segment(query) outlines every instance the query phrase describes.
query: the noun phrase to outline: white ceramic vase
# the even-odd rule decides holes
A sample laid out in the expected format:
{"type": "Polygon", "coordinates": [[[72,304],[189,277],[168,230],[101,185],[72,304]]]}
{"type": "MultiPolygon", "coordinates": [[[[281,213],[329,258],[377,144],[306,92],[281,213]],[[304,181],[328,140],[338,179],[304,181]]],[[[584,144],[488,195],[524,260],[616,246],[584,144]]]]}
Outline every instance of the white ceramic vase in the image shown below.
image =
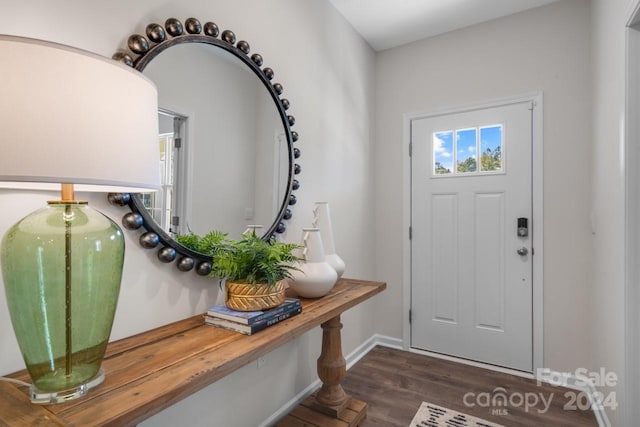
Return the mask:
{"type": "Polygon", "coordinates": [[[338,278],[342,277],[346,267],[344,262],[336,252],[334,242],[333,232],[328,202],[316,202],[313,211],[314,216],[313,223],[313,227],[319,228],[324,248],[326,260],[334,269],[337,272],[338,278]]]}
{"type": "Polygon", "coordinates": [[[318,298],[324,296],[332,289],[336,282],[338,277],[336,272],[326,260],[324,253],[323,244],[319,229],[315,228],[303,228],[302,253],[298,255],[303,258],[302,262],[297,263],[298,270],[291,271],[291,278],[288,279],[289,286],[301,297],[306,298],[318,298]]]}

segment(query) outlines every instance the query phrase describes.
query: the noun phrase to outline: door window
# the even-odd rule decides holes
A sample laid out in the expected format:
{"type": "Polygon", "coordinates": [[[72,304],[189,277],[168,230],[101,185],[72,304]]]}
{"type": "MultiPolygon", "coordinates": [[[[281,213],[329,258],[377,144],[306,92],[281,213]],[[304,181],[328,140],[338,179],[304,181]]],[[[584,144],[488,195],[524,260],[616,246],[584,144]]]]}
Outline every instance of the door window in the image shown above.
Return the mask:
{"type": "Polygon", "coordinates": [[[441,130],[432,133],[432,176],[437,177],[502,173],[504,170],[504,163],[502,153],[504,149],[503,127],[502,123],[492,125],[449,130],[441,130]]]}

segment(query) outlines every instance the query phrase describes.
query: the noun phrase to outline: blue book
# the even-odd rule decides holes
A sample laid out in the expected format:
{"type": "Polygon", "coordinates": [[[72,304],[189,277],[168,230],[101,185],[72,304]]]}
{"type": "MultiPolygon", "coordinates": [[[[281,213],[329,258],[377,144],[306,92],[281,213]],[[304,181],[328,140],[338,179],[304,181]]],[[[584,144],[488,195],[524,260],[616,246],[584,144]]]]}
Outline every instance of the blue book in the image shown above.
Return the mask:
{"type": "Polygon", "coordinates": [[[209,316],[205,316],[205,323],[248,335],[252,335],[252,334],[267,328],[298,314],[302,311],[302,307],[299,305],[290,305],[288,309],[280,313],[273,316],[254,323],[250,325],[239,323],[225,319],[209,316]]]}
{"type": "Polygon", "coordinates": [[[223,319],[246,325],[251,325],[266,319],[274,317],[292,308],[300,307],[300,300],[295,298],[286,298],[284,302],[280,305],[271,309],[263,311],[248,311],[250,312],[237,311],[230,309],[224,305],[215,305],[208,309],[206,315],[210,317],[223,319]]]}

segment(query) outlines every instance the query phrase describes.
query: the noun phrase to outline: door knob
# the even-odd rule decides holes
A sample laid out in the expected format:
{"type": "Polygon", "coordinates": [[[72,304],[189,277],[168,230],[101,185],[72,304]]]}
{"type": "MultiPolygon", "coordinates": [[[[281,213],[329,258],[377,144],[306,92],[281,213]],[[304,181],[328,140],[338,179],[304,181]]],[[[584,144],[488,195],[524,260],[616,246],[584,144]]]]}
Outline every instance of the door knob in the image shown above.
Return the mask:
{"type": "Polygon", "coordinates": [[[521,247],[523,248],[517,249],[517,253],[521,256],[526,256],[528,253],[528,249],[525,247],[521,247]]]}

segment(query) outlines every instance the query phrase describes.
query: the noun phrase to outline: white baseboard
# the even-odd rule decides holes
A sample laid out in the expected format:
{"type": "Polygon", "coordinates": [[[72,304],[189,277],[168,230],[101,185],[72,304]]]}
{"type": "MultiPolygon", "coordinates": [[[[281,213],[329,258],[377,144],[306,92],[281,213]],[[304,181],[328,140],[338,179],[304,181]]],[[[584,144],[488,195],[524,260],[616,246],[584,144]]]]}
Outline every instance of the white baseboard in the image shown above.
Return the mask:
{"type": "Polygon", "coordinates": [[[588,397],[593,412],[599,427],[612,427],[605,410],[601,405],[596,403],[599,399],[596,398],[597,394],[597,390],[592,381],[587,378],[582,378],[570,373],[561,373],[553,371],[545,371],[537,377],[541,381],[553,385],[566,387],[572,389],[585,393],[588,397]]]}
{"type": "Polygon", "coordinates": [[[347,363],[347,369],[349,369],[376,346],[380,346],[403,350],[403,340],[381,335],[375,334],[353,351],[345,358],[347,363]]]}
{"type": "Polygon", "coordinates": [[[317,379],[286,403],[267,419],[258,426],[261,427],[268,427],[273,425],[279,420],[284,417],[293,410],[296,406],[307,398],[314,391],[321,386],[321,381],[317,379]]]}
{"type": "MultiPolygon", "coordinates": [[[[377,345],[403,350],[402,340],[376,334],[371,337],[345,357],[348,370],[350,368],[361,359],[377,345]]],[[[273,414],[269,418],[259,425],[259,427],[268,427],[272,425],[282,418],[308,397],[312,393],[321,386],[321,381],[317,379],[286,403],[273,414]]]]}
{"type": "MultiPolygon", "coordinates": [[[[595,417],[599,427],[611,427],[606,411],[599,405],[594,405],[596,393],[596,388],[589,380],[570,374],[563,374],[553,371],[543,371],[543,375],[537,376],[540,381],[554,385],[559,385],[583,392],[588,396],[595,417]],[[557,384],[559,377],[563,380],[561,384],[557,384]]],[[[348,370],[376,346],[380,346],[404,350],[403,340],[386,336],[375,334],[345,357],[348,370]]],[[[258,427],[269,427],[290,412],[301,402],[322,385],[318,378],[286,403],[258,427]]],[[[471,365],[500,372],[514,374],[529,378],[535,378],[533,375],[480,363],[472,362],[458,358],[421,351],[410,350],[413,352],[471,365]]]]}

